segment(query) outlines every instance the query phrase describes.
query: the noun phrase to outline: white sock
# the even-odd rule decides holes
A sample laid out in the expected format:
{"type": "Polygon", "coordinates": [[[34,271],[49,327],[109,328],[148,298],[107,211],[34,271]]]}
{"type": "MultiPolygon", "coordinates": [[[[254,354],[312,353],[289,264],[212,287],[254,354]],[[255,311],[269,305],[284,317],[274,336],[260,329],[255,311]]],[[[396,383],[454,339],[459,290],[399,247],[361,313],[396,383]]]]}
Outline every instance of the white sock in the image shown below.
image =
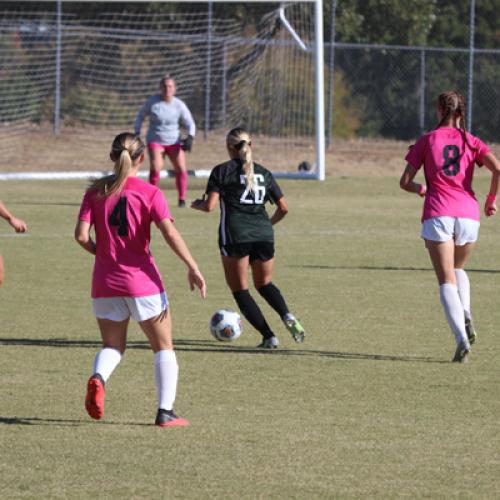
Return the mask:
{"type": "Polygon", "coordinates": [[[458,345],[469,344],[465,328],[464,314],[462,305],[456,285],[450,283],[446,283],[440,286],[440,299],[443,306],[446,317],[458,345]]]}
{"type": "Polygon", "coordinates": [[[466,272],[462,269],[455,269],[455,274],[457,282],[457,286],[459,295],[463,308],[466,319],[471,319],[470,304],[470,284],[468,276],[466,272]]]}
{"type": "Polygon", "coordinates": [[[179,368],[176,360],[176,356],[174,350],[160,350],[155,355],[155,376],[157,389],[158,403],[158,407],[167,410],[172,410],[176,394],[179,368]]]}
{"type": "Polygon", "coordinates": [[[114,370],[121,361],[122,355],[117,349],[111,348],[104,348],[97,354],[94,362],[93,373],[98,373],[103,379],[105,383],[111,375],[114,370]]]}

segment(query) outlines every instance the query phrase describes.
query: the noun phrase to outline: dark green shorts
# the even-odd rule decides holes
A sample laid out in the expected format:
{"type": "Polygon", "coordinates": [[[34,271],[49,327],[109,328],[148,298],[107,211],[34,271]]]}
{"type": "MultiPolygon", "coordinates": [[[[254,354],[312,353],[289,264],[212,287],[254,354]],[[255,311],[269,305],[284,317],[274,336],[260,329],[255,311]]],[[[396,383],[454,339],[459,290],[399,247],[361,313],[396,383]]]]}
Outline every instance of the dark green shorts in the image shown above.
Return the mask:
{"type": "Polygon", "coordinates": [[[257,260],[266,261],[272,259],[275,253],[274,242],[247,242],[221,246],[220,249],[221,255],[232,257],[244,257],[249,256],[250,262],[257,260]]]}

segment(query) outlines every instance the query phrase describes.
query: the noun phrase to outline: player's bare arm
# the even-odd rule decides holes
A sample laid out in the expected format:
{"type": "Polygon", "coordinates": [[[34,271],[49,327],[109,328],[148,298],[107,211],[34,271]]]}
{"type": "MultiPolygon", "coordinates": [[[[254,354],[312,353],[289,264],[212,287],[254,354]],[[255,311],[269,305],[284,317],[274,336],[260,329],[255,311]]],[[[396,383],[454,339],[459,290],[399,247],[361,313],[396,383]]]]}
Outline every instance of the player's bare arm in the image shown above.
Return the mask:
{"type": "Polygon", "coordinates": [[[27,226],[24,221],[13,216],[4,204],[0,200],[0,216],[6,220],[14,229],[18,233],[23,233],[27,231],[27,226]]]}
{"type": "Polygon", "coordinates": [[[497,210],[496,200],[497,198],[499,187],[500,163],[496,157],[490,152],[485,155],[483,159],[484,165],[492,172],[492,176],[491,180],[489,193],[486,199],[484,207],[484,212],[487,217],[491,216],[496,214],[497,210]]]}
{"type": "Polygon", "coordinates": [[[273,225],[274,225],[284,218],[287,215],[288,211],[288,206],[284,196],[283,195],[276,203],[276,209],[270,220],[273,225]]]}
{"type": "Polygon", "coordinates": [[[178,257],[185,263],[188,268],[188,281],[192,291],[196,286],[200,291],[202,297],[206,298],[206,284],[202,275],[183,238],[170,219],[163,219],[158,225],[159,228],[166,242],[178,257]]]}
{"type": "Polygon", "coordinates": [[[97,254],[96,253],[96,244],[92,239],[90,235],[90,225],[88,222],[79,220],[75,228],[75,239],[80,246],[85,250],[93,255],[97,254]]]}
{"type": "Polygon", "coordinates": [[[219,197],[220,199],[219,193],[211,191],[208,196],[204,195],[203,198],[194,200],[191,205],[191,208],[201,211],[210,212],[215,209],[219,202],[219,197]]]}
{"type": "Polygon", "coordinates": [[[420,196],[424,196],[426,192],[426,188],[425,185],[414,182],[414,179],[417,173],[417,169],[408,163],[400,179],[400,188],[408,192],[419,194],[420,196]]]}

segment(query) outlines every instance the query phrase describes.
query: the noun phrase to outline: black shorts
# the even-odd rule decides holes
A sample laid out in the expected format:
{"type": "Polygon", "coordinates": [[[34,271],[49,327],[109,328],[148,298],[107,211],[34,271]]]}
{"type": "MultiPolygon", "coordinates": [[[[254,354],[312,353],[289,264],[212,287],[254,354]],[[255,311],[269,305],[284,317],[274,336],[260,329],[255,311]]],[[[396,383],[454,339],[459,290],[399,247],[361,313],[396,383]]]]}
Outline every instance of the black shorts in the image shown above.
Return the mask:
{"type": "Polygon", "coordinates": [[[220,252],[222,256],[237,257],[244,257],[249,256],[250,262],[256,260],[267,261],[273,258],[275,253],[274,242],[248,242],[244,243],[229,244],[220,247],[220,252]]]}

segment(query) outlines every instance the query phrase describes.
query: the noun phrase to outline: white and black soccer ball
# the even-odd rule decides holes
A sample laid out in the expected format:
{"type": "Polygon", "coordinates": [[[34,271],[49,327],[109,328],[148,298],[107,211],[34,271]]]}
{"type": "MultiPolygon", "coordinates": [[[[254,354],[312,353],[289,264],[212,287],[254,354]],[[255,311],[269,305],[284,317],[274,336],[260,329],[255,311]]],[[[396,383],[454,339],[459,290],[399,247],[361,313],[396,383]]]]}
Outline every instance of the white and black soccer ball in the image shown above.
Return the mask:
{"type": "Polygon", "coordinates": [[[220,341],[233,341],[240,337],[242,330],[241,316],[238,313],[230,310],[222,309],[214,313],[210,321],[210,331],[214,338],[220,341]]]}
{"type": "Polygon", "coordinates": [[[308,161],[303,161],[299,163],[298,167],[298,171],[301,172],[307,172],[311,171],[312,166],[311,165],[308,161]]]}

